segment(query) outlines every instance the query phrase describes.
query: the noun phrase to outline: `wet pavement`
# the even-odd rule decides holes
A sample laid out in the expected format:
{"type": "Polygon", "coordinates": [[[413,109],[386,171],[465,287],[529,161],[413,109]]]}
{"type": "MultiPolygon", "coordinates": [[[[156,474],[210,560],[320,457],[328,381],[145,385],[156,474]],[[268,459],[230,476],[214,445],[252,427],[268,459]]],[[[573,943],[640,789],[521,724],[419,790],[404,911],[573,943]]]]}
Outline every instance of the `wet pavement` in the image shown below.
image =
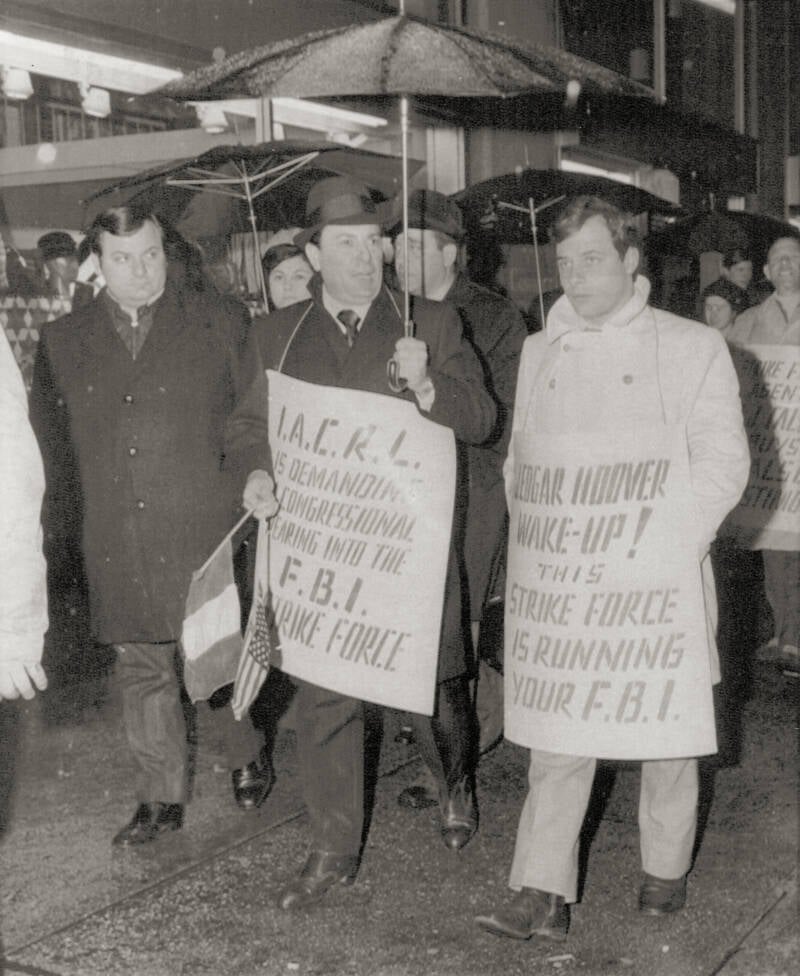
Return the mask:
{"type": "Polygon", "coordinates": [[[303,914],[279,912],[273,903],[277,890],[298,869],[306,854],[306,821],[296,783],[291,714],[282,722],[275,751],[277,785],[260,811],[244,812],[235,807],[221,756],[216,716],[201,706],[193,792],[184,829],[138,851],[111,851],[110,838],[132,813],[131,773],[113,678],[58,686],[33,702],[0,709],[5,781],[14,783],[2,811],[5,828],[0,841],[0,918],[7,974],[42,976],[160,976],[170,974],[345,976],[461,976],[574,973],[590,976],[786,976],[800,972],[797,885],[798,843],[798,706],[800,679],[759,664],[728,727],[723,761],[704,763],[700,838],[685,911],[667,918],[644,918],[635,911],[639,874],[636,818],[637,764],[601,764],[585,836],[581,900],[573,909],[569,938],[560,944],[500,940],[474,927],[473,916],[508,898],[507,878],[525,782],[525,751],[505,742],[482,759],[479,775],[480,831],[460,854],[451,854],[439,840],[436,811],[408,811],[397,806],[396,796],[419,772],[414,748],[394,743],[397,716],[386,715],[382,744],[375,729],[370,742],[380,757],[371,830],[356,885],[331,892],[318,906],[303,914]]]}

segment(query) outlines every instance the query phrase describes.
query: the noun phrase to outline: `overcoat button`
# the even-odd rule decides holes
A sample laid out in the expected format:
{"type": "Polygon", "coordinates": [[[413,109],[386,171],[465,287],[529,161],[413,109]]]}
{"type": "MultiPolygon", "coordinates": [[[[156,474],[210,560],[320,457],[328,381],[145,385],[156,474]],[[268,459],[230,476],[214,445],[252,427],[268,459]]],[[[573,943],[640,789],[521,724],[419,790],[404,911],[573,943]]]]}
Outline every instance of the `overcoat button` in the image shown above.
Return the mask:
{"type": "Polygon", "coordinates": [[[126,404],[132,404],[134,399],[132,395],[131,394],[127,394],[123,396],[123,402],[126,404]]]}
{"type": "Polygon", "coordinates": [[[632,383],[633,381],[633,376],[630,374],[625,374],[623,377],[623,382],[628,385],[632,383]]]}
{"type": "Polygon", "coordinates": [[[136,456],[137,452],[137,448],[135,447],[130,447],[128,452],[131,457],[136,456]]]}
{"type": "Polygon", "coordinates": [[[556,385],[556,383],[555,379],[551,379],[548,385],[550,389],[555,389],[556,385]]]}
{"type": "Polygon", "coordinates": [[[136,504],[138,509],[141,510],[145,508],[145,503],[143,500],[139,500],[136,504]]]}

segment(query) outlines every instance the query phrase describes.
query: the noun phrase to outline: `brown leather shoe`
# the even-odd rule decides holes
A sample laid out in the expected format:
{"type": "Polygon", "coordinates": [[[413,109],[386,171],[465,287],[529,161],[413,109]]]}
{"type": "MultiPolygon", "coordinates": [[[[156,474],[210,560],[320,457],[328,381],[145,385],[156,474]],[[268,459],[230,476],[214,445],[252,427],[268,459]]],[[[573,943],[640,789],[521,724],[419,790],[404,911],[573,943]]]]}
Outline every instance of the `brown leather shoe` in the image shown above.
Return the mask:
{"type": "Polygon", "coordinates": [[[233,770],[232,775],[233,794],[237,805],[242,809],[248,810],[260,807],[270,793],[275,781],[275,776],[271,763],[263,757],[260,761],[252,761],[242,768],[233,770]]]}
{"type": "Polygon", "coordinates": [[[665,915],[682,909],[686,901],[686,875],[676,879],[661,879],[645,873],[639,892],[639,911],[643,914],[653,916],[665,915]]]}
{"type": "Polygon", "coordinates": [[[342,855],[316,851],[311,853],[299,876],[285,887],[279,894],[277,901],[278,907],[284,910],[299,910],[304,909],[320,900],[335,884],[350,885],[354,882],[358,868],[358,857],[354,855],[342,855]]]}
{"type": "Polygon", "coordinates": [[[151,802],[140,804],[130,822],[117,833],[111,842],[113,846],[125,847],[138,846],[153,841],[162,833],[180,829],[183,824],[183,805],[171,803],[151,802]]]}
{"type": "Polygon", "coordinates": [[[469,841],[478,829],[478,814],[474,791],[468,778],[464,778],[451,792],[446,802],[442,813],[441,830],[442,839],[449,849],[456,852],[462,849],[469,841]]]}
{"type": "Polygon", "coordinates": [[[562,896],[532,888],[522,888],[507,907],[501,908],[487,916],[476,916],[475,921],[482,928],[496,935],[525,941],[535,935],[554,941],[562,941],[566,938],[569,925],[569,907],[562,896]]]}

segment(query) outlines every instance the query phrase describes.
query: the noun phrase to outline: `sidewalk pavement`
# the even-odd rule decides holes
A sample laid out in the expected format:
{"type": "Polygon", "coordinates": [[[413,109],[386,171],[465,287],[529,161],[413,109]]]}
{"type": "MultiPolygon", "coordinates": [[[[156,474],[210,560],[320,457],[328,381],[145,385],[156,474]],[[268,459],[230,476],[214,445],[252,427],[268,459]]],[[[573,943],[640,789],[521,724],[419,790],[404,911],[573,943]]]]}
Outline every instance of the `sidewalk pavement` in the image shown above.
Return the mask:
{"type": "MultiPolygon", "coordinates": [[[[685,911],[674,916],[647,919],[635,911],[639,874],[637,826],[638,765],[601,763],[587,826],[582,890],[566,943],[554,944],[500,940],[476,928],[473,916],[508,898],[507,879],[526,775],[526,751],[506,742],[482,759],[479,774],[480,832],[460,854],[450,853],[439,840],[436,811],[411,812],[397,806],[396,795],[415,778],[420,762],[412,748],[394,743],[397,716],[386,715],[371,829],[356,885],[335,890],[306,914],[281,913],[274,905],[275,892],[297,871],[306,854],[306,823],[296,781],[292,730],[284,722],[276,747],[277,786],[259,812],[240,812],[233,802],[227,770],[221,772],[212,714],[201,708],[193,794],[184,829],[138,851],[111,851],[110,838],[132,813],[130,765],[114,685],[105,697],[84,687],[70,691],[86,705],[54,724],[51,692],[31,703],[0,709],[5,779],[14,781],[0,846],[0,920],[7,973],[40,976],[211,976],[456,976],[564,974],[591,976],[784,976],[800,972],[797,897],[798,825],[797,711],[800,681],[765,664],[757,668],[749,700],[742,705],[743,743],[738,764],[704,763],[701,836],[685,911]]],[[[371,746],[382,745],[374,729],[371,746]]]]}

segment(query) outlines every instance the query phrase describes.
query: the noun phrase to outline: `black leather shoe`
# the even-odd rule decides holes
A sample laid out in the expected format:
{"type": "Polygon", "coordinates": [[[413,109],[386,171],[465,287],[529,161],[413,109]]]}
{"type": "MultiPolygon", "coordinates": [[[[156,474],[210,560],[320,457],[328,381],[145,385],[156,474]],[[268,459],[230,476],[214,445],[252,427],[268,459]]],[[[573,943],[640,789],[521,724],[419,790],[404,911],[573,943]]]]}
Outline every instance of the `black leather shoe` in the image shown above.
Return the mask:
{"type": "Polygon", "coordinates": [[[535,935],[554,941],[563,941],[567,935],[569,924],[569,907],[561,896],[531,888],[522,888],[509,905],[485,916],[476,916],[475,921],[482,928],[496,935],[526,941],[535,935]]]}
{"type": "Polygon", "coordinates": [[[442,839],[447,847],[453,851],[459,851],[468,843],[477,830],[478,824],[478,815],[474,791],[469,781],[465,778],[451,792],[446,802],[442,813],[441,828],[442,839]]]}
{"type": "Polygon", "coordinates": [[[335,884],[350,885],[354,882],[358,867],[358,858],[354,855],[341,855],[323,852],[312,852],[298,877],[287,885],[280,893],[277,900],[278,907],[284,910],[303,910],[320,900],[335,884]]]}
{"type": "Polygon", "coordinates": [[[262,758],[260,762],[254,760],[242,768],[233,770],[232,775],[233,794],[236,802],[241,809],[248,810],[260,807],[270,793],[275,781],[275,776],[271,763],[267,760],[262,758]]]}
{"type": "Polygon", "coordinates": [[[152,802],[140,804],[131,821],[116,834],[112,841],[112,845],[123,847],[137,846],[148,843],[156,839],[161,833],[177,830],[183,826],[184,805],[171,803],[152,802]]]}
{"type": "Polygon", "coordinates": [[[682,909],[686,901],[686,875],[676,879],[661,879],[645,873],[639,892],[639,911],[643,914],[653,916],[665,915],[682,909]]]}

